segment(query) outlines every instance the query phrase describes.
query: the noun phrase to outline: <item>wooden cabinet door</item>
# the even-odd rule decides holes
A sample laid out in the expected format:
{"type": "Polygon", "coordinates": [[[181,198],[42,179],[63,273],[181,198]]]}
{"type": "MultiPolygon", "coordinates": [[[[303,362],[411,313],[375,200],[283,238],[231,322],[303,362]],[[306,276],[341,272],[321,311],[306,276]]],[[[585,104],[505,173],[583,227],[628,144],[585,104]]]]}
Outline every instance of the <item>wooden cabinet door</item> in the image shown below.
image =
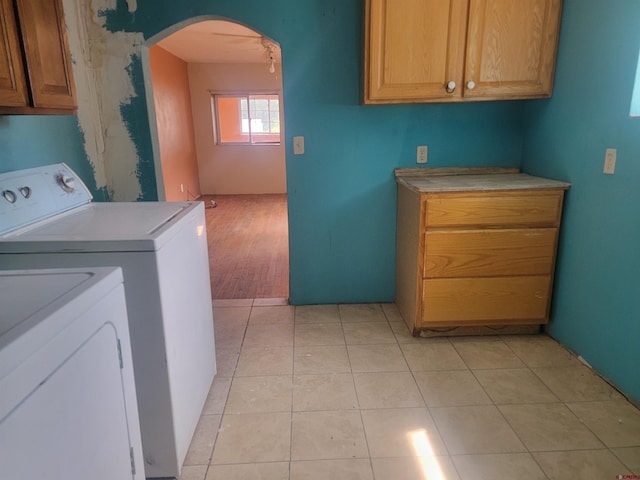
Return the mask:
{"type": "Polygon", "coordinates": [[[365,103],[401,103],[439,100],[443,101],[460,100],[463,90],[461,85],[464,62],[464,52],[468,5],[468,0],[366,0],[365,41],[365,103]],[[455,81],[457,86],[453,92],[447,93],[446,86],[449,81],[455,81]]]}
{"type": "Polygon", "coordinates": [[[467,35],[464,96],[469,99],[495,99],[549,97],[552,93],[561,10],[561,0],[470,0],[468,33],[467,35]]]}
{"type": "Polygon", "coordinates": [[[17,0],[18,13],[23,39],[29,82],[31,89],[34,107],[41,108],[76,109],[74,80],[72,76],[71,61],[67,44],[66,31],[61,0],[17,0]]]}
{"type": "Polygon", "coordinates": [[[26,107],[29,101],[20,45],[15,14],[12,0],[0,0],[0,105],[4,106],[19,107],[26,107]]]}

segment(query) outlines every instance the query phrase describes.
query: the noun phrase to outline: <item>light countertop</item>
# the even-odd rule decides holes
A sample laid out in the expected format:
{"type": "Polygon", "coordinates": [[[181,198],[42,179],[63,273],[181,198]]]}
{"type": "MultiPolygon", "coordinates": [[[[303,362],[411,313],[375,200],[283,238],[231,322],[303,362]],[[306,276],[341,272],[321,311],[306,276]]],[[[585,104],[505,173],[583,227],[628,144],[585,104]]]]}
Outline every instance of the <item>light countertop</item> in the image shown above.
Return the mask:
{"type": "Polygon", "coordinates": [[[454,192],[461,191],[487,191],[533,189],[562,189],[566,190],[570,188],[570,183],[534,176],[522,173],[497,173],[475,174],[433,175],[397,175],[397,182],[415,191],[422,193],[454,192]]]}

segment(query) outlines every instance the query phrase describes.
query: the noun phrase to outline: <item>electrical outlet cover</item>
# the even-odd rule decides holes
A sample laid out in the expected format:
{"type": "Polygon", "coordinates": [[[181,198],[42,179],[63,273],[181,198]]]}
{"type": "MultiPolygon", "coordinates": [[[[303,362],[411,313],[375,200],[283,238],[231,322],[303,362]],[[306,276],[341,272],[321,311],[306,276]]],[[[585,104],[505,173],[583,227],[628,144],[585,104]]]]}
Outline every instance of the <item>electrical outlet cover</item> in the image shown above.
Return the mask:
{"type": "Polygon", "coordinates": [[[606,149],[605,159],[604,164],[603,173],[606,174],[612,175],[615,173],[615,169],[617,153],[617,149],[608,148],[610,149],[606,149]]]}
{"type": "Polygon", "coordinates": [[[416,163],[420,164],[424,164],[427,163],[428,157],[428,147],[426,146],[418,146],[417,149],[417,154],[416,163]]]}

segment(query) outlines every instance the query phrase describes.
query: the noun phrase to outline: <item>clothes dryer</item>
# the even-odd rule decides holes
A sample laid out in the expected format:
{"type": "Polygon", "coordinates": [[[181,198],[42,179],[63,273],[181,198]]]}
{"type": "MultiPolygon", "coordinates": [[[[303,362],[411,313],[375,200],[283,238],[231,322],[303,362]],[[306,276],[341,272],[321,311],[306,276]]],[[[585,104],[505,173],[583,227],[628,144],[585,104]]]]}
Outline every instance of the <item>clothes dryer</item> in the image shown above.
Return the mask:
{"type": "Polygon", "coordinates": [[[15,480],[51,479],[56,480],[105,480],[122,479],[145,480],[144,470],[122,273],[119,268],[2,271],[0,277],[0,478],[15,480]]]}

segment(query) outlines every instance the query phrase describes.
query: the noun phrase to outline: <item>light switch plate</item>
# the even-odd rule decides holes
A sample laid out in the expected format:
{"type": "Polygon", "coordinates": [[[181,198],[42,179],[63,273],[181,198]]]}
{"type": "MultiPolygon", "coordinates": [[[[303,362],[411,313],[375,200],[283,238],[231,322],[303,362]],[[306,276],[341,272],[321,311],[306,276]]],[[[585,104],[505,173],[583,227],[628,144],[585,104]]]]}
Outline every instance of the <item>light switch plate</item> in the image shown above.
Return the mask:
{"type": "Polygon", "coordinates": [[[304,154],[305,150],[304,141],[304,137],[302,136],[294,136],[293,139],[293,153],[296,155],[300,155],[304,154]]]}

